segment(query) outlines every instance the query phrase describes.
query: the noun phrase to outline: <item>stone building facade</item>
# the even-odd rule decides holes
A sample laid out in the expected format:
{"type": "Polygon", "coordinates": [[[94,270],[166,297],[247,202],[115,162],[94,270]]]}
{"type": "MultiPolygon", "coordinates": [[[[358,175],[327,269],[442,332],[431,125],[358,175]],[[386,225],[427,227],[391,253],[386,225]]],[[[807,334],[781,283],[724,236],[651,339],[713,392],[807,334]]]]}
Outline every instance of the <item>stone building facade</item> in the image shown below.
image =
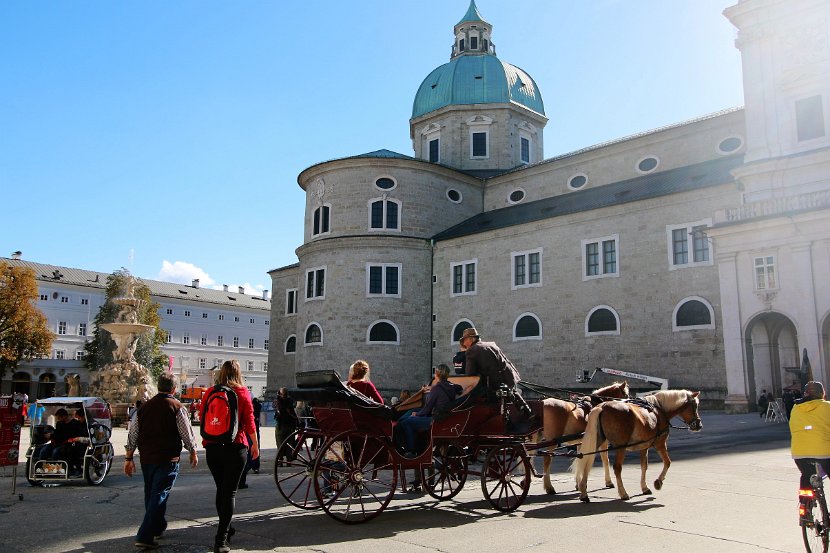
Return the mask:
{"type": "Polygon", "coordinates": [[[828,40],[808,40],[817,51],[784,64],[777,50],[792,51],[798,25],[812,26],[808,38],[828,36],[828,0],[743,0],[725,13],[737,27],[745,71],[746,108],[736,108],[543,160],[544,105],[538,86],[526,72],[496,57],[491,25],[482,18],[474,3],[453,30],[452,59],[426,76],[416,95],[409,127],[415,157],[383,150],[313,165],[297,177],[306,195],[305,243],[297,249],[298,263],[270,271],[274,293],[270,332],[269,389],[292,384],[296,371],[336,369],[345,377],[350,362],[364,357],[373,366],[373,380],[387,397],[427,381],[435,364],[451,360],[464,327],[475,326],[487,340],[495,340],[518,366],[525,380],[573,388],[575,372],[605,365],[668,379],[673,387],[701,388],[707,401],[738,412],[751,408],[762,387],[779,392],[796,381],[791,369],[803,347],[811,351],[815,376],[824,379],[827,362],[830,297],[817,283],[827,271],[830,243],[828,166],[830,162],[828,40]],[[798,267],[807,269],[786,288],[783,280],[798,267]],[[800,124],[810,139],[792,139],[800,124]],[[781,284],[758,280],[780,274],[781,284]]]}

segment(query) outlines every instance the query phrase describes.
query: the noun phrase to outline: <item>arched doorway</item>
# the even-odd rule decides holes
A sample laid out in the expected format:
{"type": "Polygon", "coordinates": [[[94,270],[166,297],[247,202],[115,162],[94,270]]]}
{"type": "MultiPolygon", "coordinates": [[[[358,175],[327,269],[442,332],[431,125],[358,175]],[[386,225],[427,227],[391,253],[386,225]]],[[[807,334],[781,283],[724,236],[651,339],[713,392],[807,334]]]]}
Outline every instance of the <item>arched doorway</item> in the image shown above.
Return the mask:
{"type": "Polygon", "coordinates": [[[55,392],[55,376],[50,373],[46,373],[39,376],[37,396],[38,399],[53,397],[55,392]]]}
{"type": "Polygon", "coordinates": [[[798,369],[800,365],[800,359],[796,327],[790,319],[781,313],[767,312],[756,316],[747,325],[745,334],[747,357],[747,376],[750,398],[753,405],[757,403],[757,396],[763,388],[772,392],[775,397],[781,397],[784,388],[798,382],[798,369]]]}
{"type": "Polygon", "coordinates": [[[18,372],[14,374],[12,380],[12,393],[22,393],[28,395],[31,393],[31,377],[28,373],[24,372],[18,372]]]}

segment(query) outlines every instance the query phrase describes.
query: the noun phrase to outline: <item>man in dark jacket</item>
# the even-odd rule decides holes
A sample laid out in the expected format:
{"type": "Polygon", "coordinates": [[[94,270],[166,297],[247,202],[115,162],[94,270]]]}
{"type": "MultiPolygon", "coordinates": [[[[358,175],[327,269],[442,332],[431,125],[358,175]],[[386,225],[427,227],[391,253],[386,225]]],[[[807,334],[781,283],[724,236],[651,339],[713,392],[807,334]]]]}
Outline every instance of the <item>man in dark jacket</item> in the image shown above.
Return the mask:
{"type": "Polygon", "coordinates": [[[167,500],[178,475],[180,457],[183,446],[190,452],[190,465],[195,468],[198,463],[197,446],[186,408],[174,396],[178,384],[175,375],[163,373],[158,379],[158,394],[145,403],[134,415],[130,425],[126,449],[124,473],[131,477],[135,473],[134,452],[137,448],[140,453],[141,468],[144,481],[145,515],[136,537],[136,547],[146,550],[158,547],[157,539],[167,527],[165,517],[167,500]]]}
{"type": "MultiPolygon", "coordinates": [[[[520,380],[519,373],[512,363],[494,342],[482,342],[476,328],[469,328],[464,330],[459,342],[465,353],[465,374],[469,376],[480,376],[480,380],[478,390],[486,389],[488,400],[496,399],[496,392],[504,385],[517,409],[530,419],[536,418],[532,415],[529,407],[516,387],[520,380]]],[[[474,390],[473,394],[480,393],[474,390]]]]}

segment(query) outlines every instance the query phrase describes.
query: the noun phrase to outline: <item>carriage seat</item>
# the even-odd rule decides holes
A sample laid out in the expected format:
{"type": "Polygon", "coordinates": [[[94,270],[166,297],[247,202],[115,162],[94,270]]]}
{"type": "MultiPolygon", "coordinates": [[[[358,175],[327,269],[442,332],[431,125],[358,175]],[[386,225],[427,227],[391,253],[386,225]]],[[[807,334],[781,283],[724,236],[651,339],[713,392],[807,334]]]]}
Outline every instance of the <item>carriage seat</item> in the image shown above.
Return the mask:
{"type": "Polygon", "coordinates": [[[294,399],[321,404],[343,402],[386,420],[391,420],[395,418],[392,406],[381,404],[369,398],[363,394],[345,385],[336,372],[331,370],[307,371],[296,375],[298,388],[292,389],[289,393],[294,399]]]}

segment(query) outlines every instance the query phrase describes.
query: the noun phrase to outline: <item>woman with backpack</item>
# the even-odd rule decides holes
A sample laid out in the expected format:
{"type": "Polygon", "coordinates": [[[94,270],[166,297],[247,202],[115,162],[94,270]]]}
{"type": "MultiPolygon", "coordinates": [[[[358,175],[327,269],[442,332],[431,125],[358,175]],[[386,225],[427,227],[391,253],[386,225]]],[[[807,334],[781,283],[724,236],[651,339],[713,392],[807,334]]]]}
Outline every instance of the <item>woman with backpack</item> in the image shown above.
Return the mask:
{"type": "Polygon", "coordinates": [[[205,393],[200,412],[201,430],[207,463],[216,485],[215,503],[219,520],[215,542],[214,553],[228,553],[230,549],[230,538],[236,532],[230,525],[235,506],[235,498],[242,475],[246,466],[249,446],[252,458],[259,458],[259,449],[250,393],[245,386],[238,360],[227,360],[222,364],[216,385],[205,393]]]}

